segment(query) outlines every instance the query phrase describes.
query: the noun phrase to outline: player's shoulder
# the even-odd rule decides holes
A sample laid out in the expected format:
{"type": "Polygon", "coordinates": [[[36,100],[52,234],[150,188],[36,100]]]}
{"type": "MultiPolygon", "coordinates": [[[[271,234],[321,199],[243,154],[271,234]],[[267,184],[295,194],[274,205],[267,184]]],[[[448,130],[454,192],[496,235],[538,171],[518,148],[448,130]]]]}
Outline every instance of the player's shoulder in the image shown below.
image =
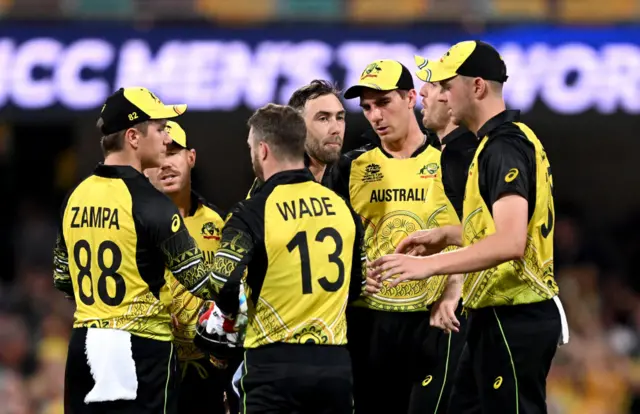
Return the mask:
{"type": "Polygon", "coordinates": [[[376,149],[378,146],[373,143],[368,143],[355,149],[349,151],[345,153],[340,157],[340,161],[347,162],[351,162],[359,158],[368,152],[376,149]]]}
{"type": "Polygon", "coordinates": [[[439,163],[440,159],[442,153],[440,147],[435,147],[435,146],[428,144],[421,154],[427,160],[432,162],[439,163]]]}
{"type": "Polygon", "coordinates": [[[506,110],[489,120],[480,130],[478,134],[481,137],[488,137],[488,141],[485,145],[485,150],[491,147],[496,148],[507,148],[515,147],[524,148],[526,147],[533,148],[532,139],[537,139],[530,128],[520,121],[520,112],[516,110],[506,110]]]}
{"type": "Polygon", "coordinates": [[[72,187],[72,188],[68,190],[63,200],[63,208],[67,204],[68,200],[83,189],[83,187],[90,186],[92,180],[95,175],[94,173],[90,173],[72,187]]]}
{"type": "Polygon", "coordinates": [[[139,204],[145,208],[149,208],[154,209],[152,204],[157,203],[156,209],[166,208],[167,206],[171,206],[175,208],[175,206],[171,199],[165,194],[154,187],[148,179],[144,175],[140,174],[139,175],[130,177],[123,178],[123,180],[128,189],[134,204],[139,204]]]}
{"type": "Polygon", "coordinates": [[[209,218],[216,219],[219,221],[223,221],[225,217],[226,212],[208,200],[198,193],[192,190],[192,196],[202,208],[205,216],[209,218]]]}
{"type": "Polygon", "coordinates": [[[348,174],[354,161],[355,161],[369,153],[378,147],[373,143],[368,143],[366,144],[342,154],[336,163],[333,167],[334,171],[339,174],[348,174]]]}
{"type": "Polygon", "coordinates": [[[311,197],[320,198],[327,198],[339,200],[342,204],[342,202],[347,203],[344,197],[335,191],[330,187],[324,185],[313,180],[309,181],[305,189],[305,194],[311,197]]]}
{"type": "Polygon", "coordinates": [[[123,178],[123,180],[128,189],[131,199],[131,207],[133,219],[144,228],[149,229],[154,229],[165,225],[175,219],[175,216],[180,217],[179,210],[168,196],[154,187],[148,179],[143,174],[137,174],[139,175],[123,178]]]}
{"type": "Polygon", "coordinates": [[[531,141],[523,129],[516,123],[505,123],[496,129],[486,143],[481,155],[485,157],[490,156],[499,156],[512,153],[514,151],[529,155],[534,153],[535,149],[534,143],[531,141]]]}
{"type": "Polygon", "coordinates": [[[245,198],[251,198],[259,189],[262,184],[263,184],[261,180],[260,180],[256,177],[252,183],[252,184],[245,198]]]}
{"type": "Polygon", "coordinates": [[[268,195],[264,185],[258,185],[251,193],[250,197],[236,202],[228,211],[225,217],[225,223],[229,222],[232,218],[234,221],[239,220],[252,227],[255,227],[260,221],[264,219],[264,208],[268,195]]]}

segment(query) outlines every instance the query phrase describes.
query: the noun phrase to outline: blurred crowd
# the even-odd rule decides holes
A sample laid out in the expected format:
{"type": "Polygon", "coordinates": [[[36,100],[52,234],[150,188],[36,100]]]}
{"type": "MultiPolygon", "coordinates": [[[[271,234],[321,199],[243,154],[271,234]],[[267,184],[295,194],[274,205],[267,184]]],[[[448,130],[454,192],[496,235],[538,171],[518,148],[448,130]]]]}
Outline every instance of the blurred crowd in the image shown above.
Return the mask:
{"type": "Polygon", "coordinates": [[[445,20],[501,21],[505,19],[514,20],[537,21],[559,20],[565,22],[583,22],[636,21],[640,15],[638,0],[608,0],[604,9],[600,0],[396,0],[392,2],[383,0],[162,0],[0,0],[0,18],[19,19],[124,19],[145,22],[156,20],[176,20],[195,19],[216,22],[257,22],[310,20],[315,21],[390,22],[405,22],[445,20]]]}
{"type": "Polygon", "coordinates": [[[625,219],[619,226],[605,230],[591,228],[576,208],[567,208],[563,211],[561,206],[555,230],[555,263],[556,275],[571,330],[571,342],[558,350],[548,381],[548,401],[551,413],[617,414],[622,413],[640,413],[640,285],[635,277],[634,263],[640,252],[640,239],[635,231],[638,218],[625,219]]]}
{"type": "MultiPolygon", "coordinates": [[[[635,232],[639,219],[625,221],[623,226],[604,229],[593,228],[581,215],[580,210],[570,206],[559,205],[555,231],[555,259],[556,275],[571,329],[571,342],[558,350],[548,381],[548,403],[551,414],[607,414],[640,413],[640,282],[633,280],[635,258],[640,257],[640,240],[635,232]]],[[[64,369],[67,343],[71,328],[74,305],[52,287],[51,250],[55,236],[55,211],[34,203],[26,203],[20,207],[14,235],[15,271],[12,282],[5,281],[0,287],[0,414],[50,414],[63,412],[64,369]]]]}

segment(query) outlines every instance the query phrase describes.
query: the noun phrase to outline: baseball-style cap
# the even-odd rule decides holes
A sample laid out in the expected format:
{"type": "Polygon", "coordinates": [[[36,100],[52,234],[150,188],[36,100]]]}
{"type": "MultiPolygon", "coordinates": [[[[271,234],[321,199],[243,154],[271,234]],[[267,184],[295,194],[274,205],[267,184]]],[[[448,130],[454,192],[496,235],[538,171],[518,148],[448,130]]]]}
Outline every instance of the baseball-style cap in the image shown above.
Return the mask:
{"type": "Polygon", "coordinates": [[[166,125],[165,130],[172,139],[174,143],[181,147],[186,149],[188,148],[187,143],[186,134],[183,128],[177,123],[173,121],[167,121],[166,125]]]}
{"type": "Polygon", "coordinates": [[[437,82],[449,79],[459,75],[471,77],[478,77],[487,80],[503,83],[508,79],[505,62],[495,48],[486,42],[476,40],[459,42],[453,46],[438,60],[428,60],[420,56],[415,56],[415,61],[419,70],[415,73],[419,79],[426,82],[437,82]]]}
{"type": "Polygon", "coordinates": [[[398,61],[385,59],[386,60],[377,60],[369,64],[363,71],[357,84],[347,89],[344,94],[344,99],[351,99],[360,97],[363,89],[371,89],[385,91],[389,91],[398,89],[403,90],[409,90],[414,88],[413,79],[409,70],[398,61]]]}
{"type": "Polygon", "coordinates": [[[112,134],[132,127],[138,124],[149,120],[174,118],[186,112],[187,104],[171,105],[164,105],[158,97],[146,88],[140,87],[130,87],[128,88],[121,88],[112,95],[108,97],[102,109],[100,117],[102,120],[101,132],[105,135],[112,134]]]}

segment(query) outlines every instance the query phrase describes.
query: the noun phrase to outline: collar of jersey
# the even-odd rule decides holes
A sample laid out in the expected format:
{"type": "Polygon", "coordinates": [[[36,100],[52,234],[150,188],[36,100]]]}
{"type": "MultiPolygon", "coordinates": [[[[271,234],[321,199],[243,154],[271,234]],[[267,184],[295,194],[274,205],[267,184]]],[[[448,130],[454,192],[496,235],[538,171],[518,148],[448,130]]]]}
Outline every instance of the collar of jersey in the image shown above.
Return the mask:
{"type": "Polygon", "coordinates": [[[190,211],[189,210],[188,216],[194,216],[196,213],[198,209],[201,204],[204,205],[205,203],[204,198],[199,194],[193,190],[191,190],[190,211]]]}
{"type": "MultiPolygon", "coordinates": [[[[330,173],[332,168],[334,164],[332,164],[326,166],[323,176],[320,183],[326,186],[328,185],[330,177],[330,173]]],[[[305,152],[304,157],[304,164],[306,168],[309,168],[311,161],[311,159],[309,155],[305,152]]]]}
{"type": "Polygon", "coordinates": [[[131,166],[127,165],[106,165],[102,163],[98,163],[94,171],[95,175],[106,178],[134,178],[139,176],[143,176],[141,173],[131,166]]]}
{"type": "Polygon", "coordinates": [[[506,123],[519,121],[520,117],[520,110],[505,110],[492,118],[485,123],[478,131],[477,136],[481,139],[488,135],[497,128],[501,125],[506,123]]]}
{"type": "MultiPolygon", "coordinates": [[[[378,135],[372,130],[366,130],[362,137],[368,140],[374,145],[388,158],[395,158],[383,149],[382,143],[378,135]]],[[[425,139],[424,143],[413,152],[409,158],[414,158],[420,154],[430,146],[430,134],[426,131],[421,131],[425,134],[425,139]]]]}
{"type": "Polygon", "coordinates": [[[269,185],[290,184],[303,182],[308,181],[315,181],[313,176],[307,168],[302,168],[304,169],[288,170],[282,171],[275,174],[270,177],[261,187],[265,187],[269,185]]]}
{"type": "MultiPolygon", "coordinates": [[[[460,126],[459,126],[448,134],[442,139],[442,145],[446,145],[446,146],[450,145],[453,141],[467,134],[471,134],[471,133],[467,128],[460,126]]],[[[475,134],[474,137],[475,139],[475,134]]]]}

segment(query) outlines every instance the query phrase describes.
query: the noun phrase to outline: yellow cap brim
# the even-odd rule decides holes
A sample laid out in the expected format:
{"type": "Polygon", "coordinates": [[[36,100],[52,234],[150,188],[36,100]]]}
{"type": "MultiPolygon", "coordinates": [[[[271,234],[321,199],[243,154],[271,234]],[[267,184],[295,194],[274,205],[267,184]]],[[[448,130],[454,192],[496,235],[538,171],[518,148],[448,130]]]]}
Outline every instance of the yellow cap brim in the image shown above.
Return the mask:
{"type": "Polygon", "coordinates": [[[168,121],[165,129],[170,137],[176,145],[186,149],[187,147],[187,142],[186,133],[179,124],[173,121],[168,121]]]}
{"type": "Polygon", "coordinates": [[[444,65],[438,61],[430,61],[421,56],[415,55],[414,60],[419,70],[415,72],[417,77],[424,82],[437,82],[450,79],[458,75],[456,72],[449,69],[444,65]]]}
{"type": "Polygon", "coordinates": [[[142,108],[145,112],[149,115],[150,119],[167,119],[174,118],[183,114],[187,109],[187,104],[178,104],[176,105],[158,105],[148,109],[142,108]]]}
{"type": "Polygon", "coordinates": [[[174,143],[179,146],[186,149],[187,148],[186,144],[186,140],[179,137],[170,136],[173,142],[174,143]]]}

